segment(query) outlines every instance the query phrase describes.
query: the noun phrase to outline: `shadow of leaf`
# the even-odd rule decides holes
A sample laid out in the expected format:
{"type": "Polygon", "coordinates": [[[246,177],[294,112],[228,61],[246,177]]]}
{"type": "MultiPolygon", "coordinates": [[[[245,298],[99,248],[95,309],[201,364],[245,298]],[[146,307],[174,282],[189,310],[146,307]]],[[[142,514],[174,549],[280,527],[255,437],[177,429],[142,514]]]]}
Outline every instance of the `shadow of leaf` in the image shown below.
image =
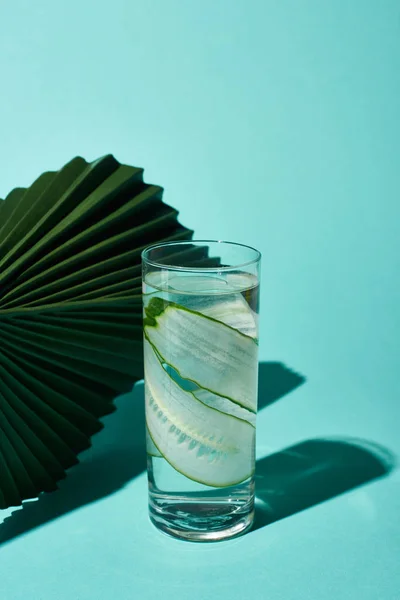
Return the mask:
{"type": "Polygon", "coordinates": [[[257,461],[256,472],[256,519],[254,530],[311,507],[378,478],[385,476],[393,469],[395,461],[391,453],[382,447],[363,440],[341,439],[312,439],[300,443],[257,461]]]}
{"type": "Polygon", "coordinates": [[[291,370],[282,363],[278,362],[263,362],[259,364],[258,411],[268,406],[294,390],[306,381],[305,377],[291,370]]]}
{"type": "Polygon", "coordinates": [[[66,479],[59,484],[59,489],[53,493],[41,495],[38,500],[24,503],[23,507],[14,511],[0,526],[0,545],[60,516],[114,493],[146,469],[143,384],[139,382],[131,393],[118,397],[116,403],[118,410],[106,418],[106,427],[94,437],[92,447],[80,455],[80,464],[69,471],[66,479]]]}

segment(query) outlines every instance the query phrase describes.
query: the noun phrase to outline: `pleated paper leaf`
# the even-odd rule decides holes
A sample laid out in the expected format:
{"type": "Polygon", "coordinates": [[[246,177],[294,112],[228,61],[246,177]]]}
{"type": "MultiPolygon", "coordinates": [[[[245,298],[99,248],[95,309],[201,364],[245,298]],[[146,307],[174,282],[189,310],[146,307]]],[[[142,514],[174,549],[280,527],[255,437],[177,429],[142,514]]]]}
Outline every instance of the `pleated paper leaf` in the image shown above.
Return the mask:
{"type": "MultiPolygon", "coordinates": [[[[0,204],[0,508],[18,505],[25,499],[36,497],[40,492],[55,490],[66,469],[78,462],[77,454],[90,445],[90,437],[102,427],[99,419],[114,410],[113,399],[117,394],[129,391],[134,383],[143,377],[141,285],[141,250],[156,241],[190,239],[193,233],[177,222],[177,211],[162,202],[162,188],[144,183],[142,169],[122,165],[109,155],[90,164],[78,156],[57,172],[44,173],[28,189],[16,188],[0,204]]],[[[191,264],[212,265],[206,249],[188,244],[184,249],[191,264]]]]}

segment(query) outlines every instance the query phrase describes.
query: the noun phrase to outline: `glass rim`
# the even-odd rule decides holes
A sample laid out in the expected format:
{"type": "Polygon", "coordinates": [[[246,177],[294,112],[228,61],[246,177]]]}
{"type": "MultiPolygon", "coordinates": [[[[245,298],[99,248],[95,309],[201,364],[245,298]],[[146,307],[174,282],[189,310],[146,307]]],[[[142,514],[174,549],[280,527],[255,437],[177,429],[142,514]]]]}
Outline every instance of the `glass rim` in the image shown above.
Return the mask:
{"type": "Polygon", "coordinates": [[[260,251],[253,247],[252,246],[240,243],[222,240],[199,240],[181,240],[165,242],[160,242],[149,246],[144,249],[141,254],[142,261],[151,266],[162,269],[183,271],[212,272],[231,271],[235,269],[241,269],[260,262],[262,256],[260,251]],[[148,253],[156,249],[175,245],[178,246],[184,244],[205,244],[218,244],[250,250],[255,253],[255,257],[253,259],[237,264],[230,266],[196,267],[186,266],[182,266],[171,264],[162,263],[152,260],[147,257],[148,253]]]}

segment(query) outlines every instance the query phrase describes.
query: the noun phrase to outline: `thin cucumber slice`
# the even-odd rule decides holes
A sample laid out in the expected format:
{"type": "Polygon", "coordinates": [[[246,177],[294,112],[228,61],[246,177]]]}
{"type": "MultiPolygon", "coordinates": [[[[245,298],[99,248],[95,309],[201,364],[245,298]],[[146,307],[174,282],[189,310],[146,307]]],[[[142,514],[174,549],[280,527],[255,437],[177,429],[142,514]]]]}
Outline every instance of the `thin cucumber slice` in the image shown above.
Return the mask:
{"type": "Polygon", "coordinates": [[[155,445],[148,430],[147,424],[146,426],[146,450],[148,455],[155,457],[162,457],[162,455],[159,451],[157,447],[155,445]]]}
{"type": "Polygon", "coordinates": [[[204,404],[221,412],[235,417],[249,423],[255,428],[256,423],[256,414],[234,403],[230,400],[224,397],[220,396],[202,388],[198,388],[192,392],[194,396],[204,404]]]}
{"type": "Polygon", "coordinates": [[[249,289],[249,285],[255,287],[256,281],[254,277],[244,274],[238,275],[230,274],[224,279],[208,276],[196,276],[186,277],[178,276],[168,277],[168,273],[151,273],[146,279],[143,297],[145,308],[149,303],[152,297],[157,296],[169,302],[173,302],[192,310],[196,311],[220,321],[254,339],[258,339],[258,314],[251,309],[241,292],[242,289],[249,289]]]}
{"type": "Polygon", "coordinates": [[[148,306],[152,297],[162,297],[168,302],[172,302],[193,311],[195,311],[221,322],[251,338],[257,340],[258,336],[258,315],[251,309],[246,301],[241,294],[233,294],[214,298],[207,296],[192,297],[178,295],[168,292],[154,292],[144,295],[144,307],[148,306]]]}
{"type": "Polygon", "coordinates": [[[153,298],[146,309],[145,332],[150,342],[154,346],[164,362],[170,365],[185,379],[190,379],[199,386],[221,396],[225,397],[251,411],[256,412],[257,402],[258,346],[254,339],[212,318],[173,303],[168,303],[158,298],[153,298]]]}
{"type": "Polygon", "coordinates": [[[161,358],[159,359],[168,374],[179,387],[186,391],[190,392],[199,400],[204,404],[226,414],[231,415],[248,422],[255,427],[256,419],[256,414],[234,403],[229,399],[213,393],[206,389],[201,388],[191,380],[183,379],[175,369],[163,362],[161,358]]]}
{"type": "Polygon", "coordinates": [[[151,344],[145,338],[144,343],[146,395],[146,423],[153,442],[164,457],[175,469],[194,481],[215,487],[225,487],[237,484],[247,479],[254,473],[254,448],[255,430],[249,423],[218,411],[205,405],[190,392],[184,390],[172,380],[161,364],[151,344]]]}
{"type": "Polygon", "coordinates": [[[239,295],[229,295],[229,297],[221,299],[221,301],[212,303],[208,306],[196,308],[201,313],[225,324],[254,339],[258,338],[258,316],[249,306],[243,296],[239,295]]]}

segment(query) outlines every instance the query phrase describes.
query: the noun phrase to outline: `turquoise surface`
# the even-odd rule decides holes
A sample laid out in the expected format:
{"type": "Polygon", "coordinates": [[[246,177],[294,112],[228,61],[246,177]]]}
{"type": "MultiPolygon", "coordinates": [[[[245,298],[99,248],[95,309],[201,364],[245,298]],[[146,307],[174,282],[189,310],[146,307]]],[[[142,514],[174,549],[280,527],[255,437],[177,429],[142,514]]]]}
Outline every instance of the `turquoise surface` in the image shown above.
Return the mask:
{"type": "Polygon", "coordinates": [[[117,401],[119,411],[106,419],[106,427],[58,491],[8,518],[10,511],[1,512],[0,598],[7,600],[211,599],[326,600],[398,600],[400,596],[400,477],[395,463],[400,452],[399,364],[400,44],[400,9],[398,0],[298,0],[202,0],[36,1],[16,0],[0,3],[0,197],[16,185],[28,184],[45,169],[56,169],[79,152],[89,160],[112,151],[120,160],[146,167],[146,180],[166,186],[165,200],[180,209],[182,222],[196,228],[196,237],[227,239],[254,245],[263,252],[262,291],[260,413],[258,423],[258,508],[256,529],[242,538],[214,545],[195,545],[168,539],[151,527],[147,517],[143,446],[142,385],[117,401]],[[361,439],[364,450],[354,449],[354,438],[361,439]],[[305,381],[290,375],[288,368],[300,374],[305,381]]]}

